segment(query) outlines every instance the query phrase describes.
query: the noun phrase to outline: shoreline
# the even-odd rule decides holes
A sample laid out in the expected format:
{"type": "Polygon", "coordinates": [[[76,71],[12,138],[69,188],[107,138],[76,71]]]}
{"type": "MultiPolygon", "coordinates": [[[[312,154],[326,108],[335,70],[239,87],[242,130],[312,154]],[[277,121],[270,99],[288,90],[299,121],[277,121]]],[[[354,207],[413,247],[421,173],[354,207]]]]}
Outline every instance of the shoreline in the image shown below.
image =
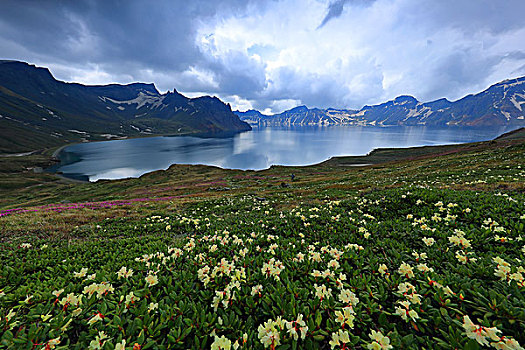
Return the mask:
{"type": "MultiPolygon", "coordinates": [[[[207,138],[208,137],[223,137],[227,135],[235,135],[237,134],[251,131],[250,129],[245,131],[226,131],[214,133],[196,132],[191,132],[176,134],[160,134],[142,135],[126,136],[118,138],[102,140],[88,140],[85,142],[74,142],[63,145],[57,148],[41,149],[28,152],[23,156],[27,155],[54,150],[50,157],[50,161],[61,163],[60,157],[60,153],[66,148],[77,144],[90,143],[124,140],[158,137],[171,137],[190,136],[207,138]]],[[[61,179],[77,183],[94,183],[97,181],[81,180],[77,178],[69,177],[63,174],[60,174],[54,171],[47,172],[61,179]]],[[[58,164],[53,164],[42,170],[46,171],[58,164]]],[[[123,179],[100,179],[106,181],[112,181],[121,180],[123,179]]],[[[153,170],[141,175],[145,175],[155,171],[164,170],[162,169],[156,169],[158,170],[153,170]]],[[[0,155],[1,156],[9,157],[12,155],[0,155]]],[[[176,165],[176,163],[169,166],[176,165]]],[[[261,170],[267,170],[266,168],[261,170]]]]}
{"type": "MultiPolygon", "coordinates": [[[[379,154],[386,152],[393,152],[401,154],[405,153],[409,150],[426,149],[436,149],[440,147],[458,147],[468,145],[472,145],[497,140],[506,136],[517,132],[525,128],[521,127],[519,128],[505,132],[491,139],[483,141],[478,141],[459,143],[452,143],[437,145],[426,145],[409,147],[389,148],[375,148],[366,154],[355,156],[334,156],[316,163],[305,165],[283,165],[273,164],[264,169],[241,169],[219,168],[223,170],[246,171],[262,172],[276,167],[297,168],[302,168],[313,167],[322,164],[336,163],[336,166],[351,167],[357,168],[371,166],[388,161],[388,159],[382,159],[378,161],[369,161],[375,158],[379,154]],[[346,162],[340,165],[339,162],[346,162]]],[[[156,137],[167,137],[190,136],[207,135],[202,133],[185,133],[181,134],[150,135],[124,138],[119,140],[156,137]]],[[[95,183],[98,181],[82,180],[76,177],[72,177],[49,170],[49,173],[69,182],[80,183],[95,183]]],[[[54,150],[51,156],[54,161],[60,161],[59,157],[61,152],[66,148],[73,145],[80,144],[80,142],[76,142],[70,144],[64,145],[54,150]]],[[[134,178],[138,178],[151,173],[159,171],[166,171],[173,166],[180,165],[191,165],[193,164],[173,163],[166,169],[154,169],[134,178]]],[[[99,179],[105,181],[117,181],[125,178],[119,179],[99,179]]],[[[94,140],[89,142],[103,142],[112,140],[94,140]]],[[[243,132],[237,132],[233,133],[222,133],[222,135],[227,134],[235,134],[243,132]]],[[[218,167],[212,165],[198,164],[211,167],[218,167]]],[[[391,160],[396,160],[399,158],[393,156],[391,160]]],[[[44,171],[52,167],[45,168],[44,171]]]]}
{"type": "MultiPolygon", "coordinates": [[[[191,132],[176,134],[154,134],[140,135],[126,136],[115,138],[96,140],[88,140],[81,142],[74,142],[68,143],[57,148],[53,147],[50,147],[49,150],[54,150],[51,156],[52,157],[57,159],[61,151],[70,146],[86,143],[92,143],[112,141],[128,140],[145,138],[160,137],[174,137],[185,136],[218,137],[213,135],[233,135],[250,131],[252,130],[245,131],[227,131],[214,133],[196,132],[191,132]]],[[[45,151],[47,149],[41,149],[28,152],[26,152],[28,155],[36,153],[45,151]]],[[[0,155],[0,157],[3,156],[7,157],[11,156],[15,156],[15,154],[12,155],[8,154],[3,154],[5,155],[0,155]]]]}
{"type": "MultiPolygon", "coordinates": [[[[117,187],[123,193],[113,199],[127,198],[126,193],[131,193],[142,187],[145,191],[137,191],[137,197],[146,193],[151,196],[194,193],[195,182],[223,181],[230,178],[235,179],[239,178],[256,180],[253,189],[254,193],[261,191],[273,190],[284,182],[294,187],[293,182],[289,182],[291,174],[295,174],[300,183],[315,176],[320,182],[331,174],[343,174],[361,179],[352,186],[359,188],[367,182],[361,178],[362,174],[381,174],[384,168],[402,169],[415,162],[435,162],[450,156],[483,152],[487,150],[506,149],[522,145],[525,139],[525,127],[501,135],[490,140],[485,141],[444,146],[429,146],[412,148],[378,149],[365,156],[357,157],[335,157],[327,161],[312,165],[300,166],[273,166],[262,171],[246,171],[226,170],[216,167],[200,165],[173,165],[166,170],[159,170],[146,173],[139,178],[133,178],[114,180],[102,180],[95,183],[73,179],[54,173],[41,174],[33,169],[32,165],[39,161],[39,166],[50,159],[50,150],[45,154],[18,158],[16,165],[4,158],[5,169],[4,174],[5,184],[11,183],[15,186],[5,186],[2,191],[4,200],[0,202],[0,208],[12,208],[14,201],[25,207],[29,204],[39,203],[43,204],[59,202],[63,199],[71,200],[75,202],[87,201],[96,198],[101,201],[108,199],[107,195],[101,195],[102,192],[112,193],[117,187]],[[261,186],[258,179],[272,178],[277,175],[285,176],[267,183],[275,187],[261,186]],[[173,192],[172,186],[181,186],[181,192],[173,192]],[[158,183],[167,184],[158,188],[158,183]],[[26,199],[31,197],[31,203],[26,199]]],[[[206,196],[213,196],[216,191],[239,189],[244,186],[231,186],[226,182],[219,187],[206,190],[206,196]]]]}

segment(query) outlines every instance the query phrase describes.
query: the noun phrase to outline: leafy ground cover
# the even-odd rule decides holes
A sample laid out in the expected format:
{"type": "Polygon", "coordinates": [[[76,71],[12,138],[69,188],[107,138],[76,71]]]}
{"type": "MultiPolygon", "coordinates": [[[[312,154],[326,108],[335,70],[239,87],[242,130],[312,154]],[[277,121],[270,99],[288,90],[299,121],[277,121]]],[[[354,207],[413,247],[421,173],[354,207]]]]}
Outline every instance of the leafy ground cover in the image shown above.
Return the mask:
{"type": "Polygon", "coordinates": [[[525,343],[525,194],[525,143],[514,135],[511,141],[478,144],[420,154],[359,169],[345,166],[351,159],[336,159],[312,168],[274,168],[260,173],[228,171],[202,167],[181,166],[133,180],[87,184],[54,183],[57,188],[71,188],[71,192],[49,195],[49,189],[34,190],[30,197],[2,206],[0,260],[0,343],[2,347],[32,349],[167,349],[174,348],[251,349],[476,349],[480,348],[521,349],[525,343]],[[85,201],[90,190],[94,200],[85,201]],[[292,172],[297,180],[288,181],[292,172]]]}

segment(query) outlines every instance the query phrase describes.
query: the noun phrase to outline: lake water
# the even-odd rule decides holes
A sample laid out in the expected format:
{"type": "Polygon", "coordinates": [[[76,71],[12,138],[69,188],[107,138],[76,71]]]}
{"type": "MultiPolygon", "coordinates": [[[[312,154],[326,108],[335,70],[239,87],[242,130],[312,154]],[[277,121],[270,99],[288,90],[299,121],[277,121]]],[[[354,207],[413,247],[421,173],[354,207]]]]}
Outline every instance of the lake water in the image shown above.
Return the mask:
{"type": "Polygon", "coordinates": [[[148,172],[167,168],[173,164],[200,164],[211,165],[229,169],[258,170],[266,169],[272,165],[309,165],[321,162],[334,156],[357,155],[364,155],[377,148],[449,144],[489,140],[509,130],[502,128],[464,128],[390,127],[386,128],[372,127],[339,126],[319,127],[301,127],[275,127],[259,128],[227,137],[206,137],[184,136],[142,138],[77,144],[65,148],[60,154],[61,163],[51,169],[71,178],[88,179],[93,182],[102,179],[116,179],[139,176],[148,172]]]}

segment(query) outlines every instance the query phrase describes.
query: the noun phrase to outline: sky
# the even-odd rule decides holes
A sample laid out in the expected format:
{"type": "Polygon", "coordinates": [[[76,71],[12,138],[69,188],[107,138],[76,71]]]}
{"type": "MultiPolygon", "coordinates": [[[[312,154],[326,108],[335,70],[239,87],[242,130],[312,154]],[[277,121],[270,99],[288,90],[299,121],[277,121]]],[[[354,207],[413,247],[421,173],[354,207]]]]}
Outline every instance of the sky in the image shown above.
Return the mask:
{"type": "Polygon", "coordinates": [[[217,96],[237,110],[257,109],[270,115],[303,104],[309,107],[359,109],[363,106],[381,103],[401,95],[411,95],[424,102],[444,97],[453,100],[481,91],[496,82],[525,75],[525,1],[519,0],[209,0],[103,0],[47,1],[1,0],[0,5],[0,59],[14,59],[49,68],[56,79],[87,84],[98,84],[142,82],[154,83],[161,92],[176,90],[190,97],[205,95],[217,96]]]}

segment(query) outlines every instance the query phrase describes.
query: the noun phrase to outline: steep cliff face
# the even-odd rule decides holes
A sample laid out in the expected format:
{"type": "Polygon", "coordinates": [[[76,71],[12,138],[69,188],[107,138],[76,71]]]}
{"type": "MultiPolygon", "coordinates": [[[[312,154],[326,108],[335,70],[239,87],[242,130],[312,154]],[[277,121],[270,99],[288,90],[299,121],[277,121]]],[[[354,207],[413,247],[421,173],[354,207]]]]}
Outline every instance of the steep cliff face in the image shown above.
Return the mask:
{"type": "Polygon", "coordinates": [[[73,83],[67,83],[56,80],[48,70],[17,61],[0,61],[0,137],[0,152],[17,152],[47,146],[81,140],[105,139],[115,137],[135,136],[142,134],[163,134],[193,132],[203,132],[244,131],[252,129],[247,123],[241,121],[231,110],[230,106],[213,97],[188,98],[175,91],[161,94],[153,84],[136,83],[125,85],[114,84],[101,86],[89,86],[73,83]]]}

